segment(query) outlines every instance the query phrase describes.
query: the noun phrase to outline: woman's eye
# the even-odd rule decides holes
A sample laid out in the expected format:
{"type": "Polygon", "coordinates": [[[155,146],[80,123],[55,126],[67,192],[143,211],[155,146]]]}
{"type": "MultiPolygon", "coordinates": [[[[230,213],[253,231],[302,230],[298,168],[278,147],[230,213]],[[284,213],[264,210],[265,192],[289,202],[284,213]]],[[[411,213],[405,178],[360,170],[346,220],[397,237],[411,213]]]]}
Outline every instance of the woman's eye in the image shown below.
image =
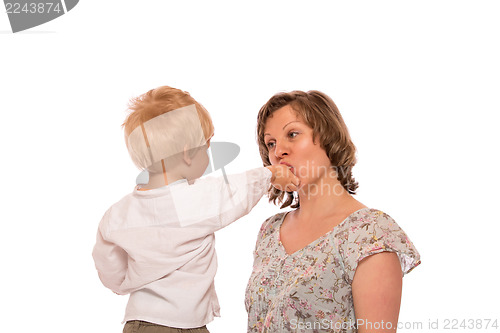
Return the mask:
{"type": "Polygon", "coordinates": [[[299,133],[295,131],[289,133],[289,137],[293,138],[297,136],[299,133]]]}
{"type": "Polygon", "coordinates": [[[274,147],[274,142],[269,142],[265,145],[267,145],[268,149],[270,149],[274,147]]]}

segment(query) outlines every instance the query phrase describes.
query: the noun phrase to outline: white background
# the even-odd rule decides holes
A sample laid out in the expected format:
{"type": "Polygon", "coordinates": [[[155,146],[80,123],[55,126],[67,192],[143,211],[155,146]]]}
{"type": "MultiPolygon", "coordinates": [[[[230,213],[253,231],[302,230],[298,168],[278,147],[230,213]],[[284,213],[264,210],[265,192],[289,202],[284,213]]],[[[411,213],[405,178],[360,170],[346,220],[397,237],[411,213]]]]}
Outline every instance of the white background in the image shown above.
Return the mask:
{"type": "MultiPolygon", "coordinates": [[[[125,117],[128,99],[160,85],[170,85],[188,91],[210,111],[216,128],[214,141],[232,141],[241,146],[241,155],[225,169],[231,174],[262,165],[255,142],[255,122],[258,109],[277,91],[318,89],[330,95],[340,108],[358,150],[358,164],[353,172],[360,185],[358,199],[367,205],[390,213],[409,235],[421,254],[423,264],[405,277],[400,322],[421,322],[425,332],[429,321],[439,320],[441,330],[446,319],[499,318],[497,265],[499,245],[498,174],[500,62],[498,1],[231,1],[150,1],[81,1],[72,11],[56,20],[21,33],[12,35],[6,13],[0,13],[0,134],[3,186],[1,193],[1,304],[2,332],[120,332],[126,297],[118,296],[100,285],[91,255],[98,223],[107,208],[133,189],[138,172],[128,158],[120,126],[125,117]]],[[[244,290],[251,271],[253,249],[258,229],[265,218],[279,210],[263,199],[251,214],[216,234],[219,268],[216,283],[223,315],[208,326],[215,333],[245,332],[244,290]]]]}

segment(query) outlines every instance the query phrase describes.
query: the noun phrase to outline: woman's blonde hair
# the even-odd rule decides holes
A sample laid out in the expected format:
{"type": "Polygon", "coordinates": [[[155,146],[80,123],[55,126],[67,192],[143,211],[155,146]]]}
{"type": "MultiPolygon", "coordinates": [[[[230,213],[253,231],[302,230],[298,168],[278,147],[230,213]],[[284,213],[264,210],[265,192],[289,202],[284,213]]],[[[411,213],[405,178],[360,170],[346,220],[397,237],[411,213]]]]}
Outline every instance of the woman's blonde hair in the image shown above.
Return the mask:
{"type": "MultiPolygon", "coordinates": [[[[358,184],[352,175],[352,169],[356,163],[356,149],[351,139],[347,128],[337,107],[331,98],[319,91],[313,90],[306,92],[298,91],[277,93],[259,110],[257,121],[257,137],[260,154],[264,166],[271,165],[268,148],[264,139],[265,126],[268,119],[277,110],[288,105],[304,120],[307,125],[313,129],[313,141],[318,137],[321,146],[325,151],[331,163],[332,167],[336,169],[338,179],[345,190],[351,194],[355,194],[358,184]]],[[[281,203],[281,209],[290,206],[295,209],[300,206],[298,195],[294,200],[293,192],[287,192],[285,201],[285,192],[270,186],[269,191],[269,201],[281,203]]]]}
{"type": "Polygon", "coordinates": [[[129,103],[129,113],[122,125],[124,129],[125,139],[128,151],[135,165],[141,169],[147,169],[151,172],[161,172],[161,168],[157,166],[156,159],[154,165],[146,165],[151,163],[151,150],[155,151],[155,155],[164,158],[168,157],[167,151],[181,152],[184,147],[191,149],[200,145],[199,139],[195,140],[193,135],[189,135],[189,131],[196,125],[204,133],[197,133],[197,137],[202,136],[205,141],[213,135],[214,129],[210,115],[205,108],[186,92],[167,86],[162,86],[151,90],[137,97],[131,99],[129,103]],[[159,117],[172,111],[194,105],[196,111],[194,117],[190,116],[178,117],[159,117]],[[147,135],[144,129],[144,124],[156,117],[162,121],[147,127],[147,135]],[[144,135],[131,135],[137,127],[142,127],[144,135]],[[146,145],[144,140],[148,141],[146,145]]]}

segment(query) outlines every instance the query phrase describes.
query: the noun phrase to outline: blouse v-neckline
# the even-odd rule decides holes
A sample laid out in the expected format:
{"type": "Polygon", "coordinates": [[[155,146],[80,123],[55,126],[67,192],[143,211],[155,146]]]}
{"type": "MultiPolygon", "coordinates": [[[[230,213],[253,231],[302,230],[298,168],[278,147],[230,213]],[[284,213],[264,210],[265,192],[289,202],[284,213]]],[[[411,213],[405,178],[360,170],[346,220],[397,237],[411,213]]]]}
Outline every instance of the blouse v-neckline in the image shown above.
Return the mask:
{"type": "Polygon", "coordinates": [[[277,239],[279,248],[284,252],[285,258],[294,256],[302,252],[308,248],[313,246],[314,244],[318,243],[329,235],[342,225],[349,219],[354,215],[363,210],[369,210],[372,208],[366,207],[359,209],[349,215],[343,220],[338,224],[324,234],[310,242],[310,243],[292,253],[288,253],[281,241],[281,227],[283,223],[285,218],[291,211],[284,212],[278,224],[277,231],[277,239]]]}

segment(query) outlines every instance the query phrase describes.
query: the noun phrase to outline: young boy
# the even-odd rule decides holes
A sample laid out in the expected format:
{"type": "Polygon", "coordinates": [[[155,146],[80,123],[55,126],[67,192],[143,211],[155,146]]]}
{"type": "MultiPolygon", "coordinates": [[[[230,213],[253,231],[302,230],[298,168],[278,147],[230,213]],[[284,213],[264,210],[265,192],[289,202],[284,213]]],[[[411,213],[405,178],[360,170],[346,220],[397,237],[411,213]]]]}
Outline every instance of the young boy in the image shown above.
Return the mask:
{"type": "Polygon", "coordinates": [[[164,85],[131,100],[130,112],[124,124],[126,144],[132,159],[137,166],[149,172],[149,182],[143,186],[137,186],[134,191],[109,208],[99,225],[93,257],[102,283],[117,294],[130,294],[124,319],[124,332],[176,332],[180,329],[189,329],[193,332],[208,332],[205,325],[219,315],[219,306],[214,286],[214,282],[217,266],[214,244],[214,232],[228,225],[249,212],[267,191],[271,182],[276,187],[295,191],[298,180],[285,165],[258,168],[238,175],[200,179],[209,163],[207,152],[214,129],[209,113],[187,93],[164,85]]]}

